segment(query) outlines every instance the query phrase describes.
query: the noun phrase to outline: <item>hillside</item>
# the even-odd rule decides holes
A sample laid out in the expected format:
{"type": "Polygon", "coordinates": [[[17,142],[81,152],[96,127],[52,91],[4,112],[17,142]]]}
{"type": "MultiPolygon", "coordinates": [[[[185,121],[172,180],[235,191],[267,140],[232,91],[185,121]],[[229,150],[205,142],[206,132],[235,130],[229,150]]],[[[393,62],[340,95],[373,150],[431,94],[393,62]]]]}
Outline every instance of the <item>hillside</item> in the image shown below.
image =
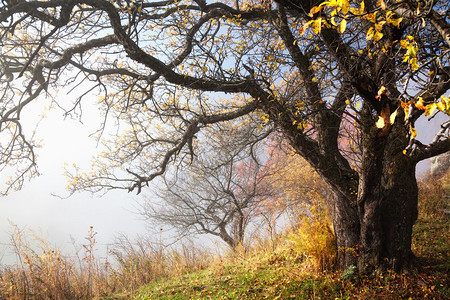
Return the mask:
{"type": "Polygon", "coordinates": [[[253,243],[259,245],[245,251],[239,250],[231,254],[215,255],[193,244],[184,245],[179,249],[164,248],[150,238],[135,243],[125,237],[106,260],[95,258],[96,232],[91,228],[82,249],[75,257],[62,254],[59,249],[53,249],[48,242],[36,235],[28,235],[25,231],[16,229],[11,238],[17,256],[21,264],[0,269],[0,299],[300,299],[450,299],[449,279],[450,259],[450,218],[444,211],[448,206],[448,197],[450,193],[450,174],[439,180],[430,177],[420,181],[419,218],[414,227],[412,249],[417,258],[414,268],[407,274],[385,273],[375,277],[357,275],[352,268],[339,273],[333,269],[335,250],[331,232],[325,218],[318,213],[315,221],[308,217],[296,230],[272,240],[253,243]],[[38,245],[38,252],[31,244],[38,245]]]}
{"type": "Polygon", "coordinates": [[[389,272],[377,277],[360,276],[353,273],[352,268],[342,273],[330,270],[318,271],[307,257],[299,253],[282,239],[275,251],[264,248],[256,250],[250,254],[235,254],[214,262],[207,269],[173,278],[163,278],[154,283],[143,286],[136,291],[114,294],[106,299],[123,299],[127,298],[142,299],[450,299],[449,280],[450,256],[449,242],[450,234],[449,217],[442,211],[446,204],[444,193],[449,191],[449,176],[438,182],[430,177],[421,183],[421,197],[419,206],[420,216],[414,228],[413,241],[413,250],[418,259],[415,268],[408,274],[397,274],[389,272]]]}

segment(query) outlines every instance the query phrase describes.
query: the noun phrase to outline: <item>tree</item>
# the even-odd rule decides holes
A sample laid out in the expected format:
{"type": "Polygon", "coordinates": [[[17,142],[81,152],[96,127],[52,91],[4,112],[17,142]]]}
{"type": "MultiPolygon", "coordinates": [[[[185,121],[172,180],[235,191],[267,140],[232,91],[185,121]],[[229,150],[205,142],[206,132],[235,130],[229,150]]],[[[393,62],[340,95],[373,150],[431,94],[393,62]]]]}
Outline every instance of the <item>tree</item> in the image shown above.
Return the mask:
{"type": "Polygon", "coordinates": [[[141,207],[141,212],[148,222],[166,225],[177,230],[179,236],[185,236],[191,234],[207,234],[216,236],[223,240],[234,251],[239,245],[244,246],[244,239],[247,235],[247,230],[250,225],[260,219],[264,203],[269,198],[274,197],[274,193],[265,182],[271,174],[256,158],[262,156],[257,150],[262,147],[257,145],[260,141],[260,133],[254,132],[255,126],[247,126],[232,130],[228,133],[234,133],[234,137],[226,134],[223,125],[221,129],[215,127],[207,129],[210,137],[208,144],[216,150],[214,152],[203,150],[188,168],[180,170],[176,168],[162,176],[162,184],[158,183],[154,190],[157,197],[150,197],[141,207]],[[243,151],[240,141],[253,145],[253,152],[243,151]],[[221,131],[220,135],[216,134],[221,131]]]}
{"type": "MultiPolygon", "coordinates": [[[[100,154],[92,172],[81,173],[76,170],[69,174],[72,190],[98,191],[119,188],[140,192],[142,188],[172,165],[187,167],[195,153],[195,146],[202,142],[198,133],[212,125],[260,114],[264,128],[275,128],[298,154],[304,157],[333,190],[333,196],[328,199],[338,247],[341,268],[356,264],[361,272],[379,271],[389,267],[399,271],[408,268],[412,262],[411,241],[412,227],[417,217],[417,190],[415,166],[419,161],[449,151],[448,122],[442,124],[442,129],[430,144],[424,145],[417,141],[414,123],[421,116],[433,117],[435,113],[450,113],[450,101],[446,94],[450,85],[448,64],[450,39],[446,1],[359,1],[337,0],[323,2],[286,0],[264,1],[226,1],[210,3],[202,0],[162,1],[53,0],[45,1],[4,0],[0,12],[2,51],[2,98],[1,129],[10,142],[2,146],[2,166],[12,162],[19,168],[19,176],[30,175],[35,163],[32,139],[26,138],[20,128],[20,112],[41,94],[52,95],[55,88],[68,82],[90,82],[92,89],[101,93],[98,103],[107,118],[116,118],[121,125],[120,135],[105,142],[106,151],[100,154]],[[340,150],[339,133],[344,115],[353,118],[360,133],[361,145],[361,167],[355,171],[340,150]]],[[[73,105],[72,112],[80,109],[87,93],[83,93],[73,105]]]]}

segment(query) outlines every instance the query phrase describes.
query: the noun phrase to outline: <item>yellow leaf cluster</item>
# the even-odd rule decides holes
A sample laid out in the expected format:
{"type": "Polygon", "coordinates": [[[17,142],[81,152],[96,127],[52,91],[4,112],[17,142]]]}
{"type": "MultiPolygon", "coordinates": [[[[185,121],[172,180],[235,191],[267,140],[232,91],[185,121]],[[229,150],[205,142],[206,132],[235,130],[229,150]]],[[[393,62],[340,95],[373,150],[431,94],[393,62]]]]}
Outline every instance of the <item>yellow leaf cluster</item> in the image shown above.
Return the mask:
{"type": "Polygon", "coordinates": [[[327,1],[323,2],[318,6],[313,7],[310,11],[310,16],[312,16],[319,12],[325,7],[334,8],[334,12],[332,12],[332,16],[333,15],[341,11],[345,15],[348,13],[350,6],[349,0],[330,0],[332,1],[327,1]]]}
{"type": "Polygon", "coordinates": [[[375,43],[379,41],[383,37],[383,33],[380,32],[382,31],[378,31],[373,25],[372,27],[370,27],[366,35],[366,40],[373,40],[375,43]]]}
{"type": "Polygon", "coordinates": [[[346,18],[350,8],[350,4],[349,0],[332,0],[323,2],[318,6],[314,6],[310,11],[309,16],[313,17],[317,14],[322,12],[323,9],[328,8],[330,13],[331,19],[325,19],[324,17],[320,16],[308,22],[305,27],[299,30],[299,34],[302,35],[307,27],[312,24],[312,29],[314,33],[319,34],[321,30],[322,26],[326,24],[328,27],[335,26],[339,32],[342,33],[345,31],[347,23],[346,18]],[[340,13],[342,20],[339,25],[337,23],[334,17],[340,13]]]}
{"type": "Polygon", "coordinates": [[[261,113],[261,118],[264,124],[267,124],[269,121],[269,115],[264,113],[262,115],[261,113]]]}
{"type": "Polygon", "coordinates": [[[397,27],[399,27],[401,22],[403,18],[397,18],[397,17],[395,13],[391,11],[387,11],[386,14],[386,22],[389,24],[391,24],[397,27]]]}
{"type": "Polygon", "coordinates": [[[410,36],[407,36],[407,38],[400,41],[400,44],[402,48],[406,50],[406,52],[403,57],[403,62],[409,62],[409,63],[414,71],[415,70],[419,67],[417,53],[419,49],[416,42],[414,41],[414,37],[410,36]]]}
{"type": "Polygon", "coordinates": [[[358,16],[365,15],[366,13],[365,9],[365,5],[364,1],[361,1],[361,5],[359,9],[354,8],[350,8],[350,11],[353,15],[358,16]]]}
{"type": "Polygon", "coordinates": [[[437,110],[438,110],[447,114],[448,115],[450,115],[450,98],[446,97],[443,94],[440,99],[437,101],[429,104],[425,104],[423,98],[419,96],[419,100],[415,103],[415,107],[417,108],[425,111],[425,116],[430,116],[437,110]]]}

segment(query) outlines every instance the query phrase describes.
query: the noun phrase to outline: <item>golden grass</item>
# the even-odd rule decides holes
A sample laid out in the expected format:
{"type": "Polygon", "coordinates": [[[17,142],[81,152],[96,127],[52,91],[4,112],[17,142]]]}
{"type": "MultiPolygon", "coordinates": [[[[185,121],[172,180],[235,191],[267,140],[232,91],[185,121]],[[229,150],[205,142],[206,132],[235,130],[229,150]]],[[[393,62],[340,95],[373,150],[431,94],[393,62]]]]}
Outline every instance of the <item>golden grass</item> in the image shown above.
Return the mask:
{"type": "Polygon", "coordinates": [[[87,299],[100,298],[119,291],[125,293],[132,293],[142,285],[158,279],[177,276],[204,268],[208,265],[211,255],[191,245],[181,245],[179,249],[164,247],[147,239],[141,239],[133,242],[127,239],[119,239],[114,248],[110,253],[111,264],[107,259],[101,260],[95,256],[96,233],[91,226],[86,239],[86,244],[82,245],[82,253],[74,256],[65,256],[57,249],[52,248],[46,240],[30,231],[21,230],[13,224],[13,232],[11,236],[11,242],[19,263],[13,266],[5,267],[0,271],[0,295],[6,299],[87,299]]]}

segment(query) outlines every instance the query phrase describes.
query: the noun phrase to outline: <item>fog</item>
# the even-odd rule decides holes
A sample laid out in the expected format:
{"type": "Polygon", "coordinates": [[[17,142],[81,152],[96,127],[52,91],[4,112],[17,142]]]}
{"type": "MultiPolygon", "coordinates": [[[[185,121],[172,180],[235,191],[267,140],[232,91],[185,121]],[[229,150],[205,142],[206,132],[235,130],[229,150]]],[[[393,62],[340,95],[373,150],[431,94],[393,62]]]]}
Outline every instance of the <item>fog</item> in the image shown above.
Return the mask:
{"type": "MultiPolygon", "coordinates": [[[[74,162],[86,171],[90,164],[91,159],[98,149],[95,141],[89,137],[99,126],[101,119],[96,110],[93,106],[83,112],[82,123],[78,120],[64,118],[62,110],[57,108],[48,112],[47,117],[40,122],[38,129],[38,138],[42,140],[42,148],[36,150],[38,157],[38,166],[41,176],[27,182],[22,190],[17,192],[12,192],[7,196],[0,198],[0,263],[9,264],[15,261],[10,249],[5,246],[9,243],[11,230],[10,222],[22,229],[30,229],[46,238],[53,247],[60,248],[66,253],[73,252],[72,238],[80,245],[86,243],[85,238],[91,225],[98,232],[97,237],[99,253],[106,253],[106,245],[111,242],[116,234],[123,233],[132,237],[138,234],[146,234],[146,228],[142,218],[137,214],[136,203],[140,199],[134,194],[129,194],[124,191],[115,191],[94,197],[89,193],[78,193],[64,199],[51,195],[56,194],[64,197],[69,194],[64,190],[67,183],[63,175],[63,169],[64,163],[72,164],[74,162]]],[[[34,106],[27,107],[22,117],[25,129],[31,130],[38,119],[32,114],[40,111],[43,100],[39,100],[34,106]]],[[[0,181],[5,182],[8,174],[2,174],[0,181]]]]}

